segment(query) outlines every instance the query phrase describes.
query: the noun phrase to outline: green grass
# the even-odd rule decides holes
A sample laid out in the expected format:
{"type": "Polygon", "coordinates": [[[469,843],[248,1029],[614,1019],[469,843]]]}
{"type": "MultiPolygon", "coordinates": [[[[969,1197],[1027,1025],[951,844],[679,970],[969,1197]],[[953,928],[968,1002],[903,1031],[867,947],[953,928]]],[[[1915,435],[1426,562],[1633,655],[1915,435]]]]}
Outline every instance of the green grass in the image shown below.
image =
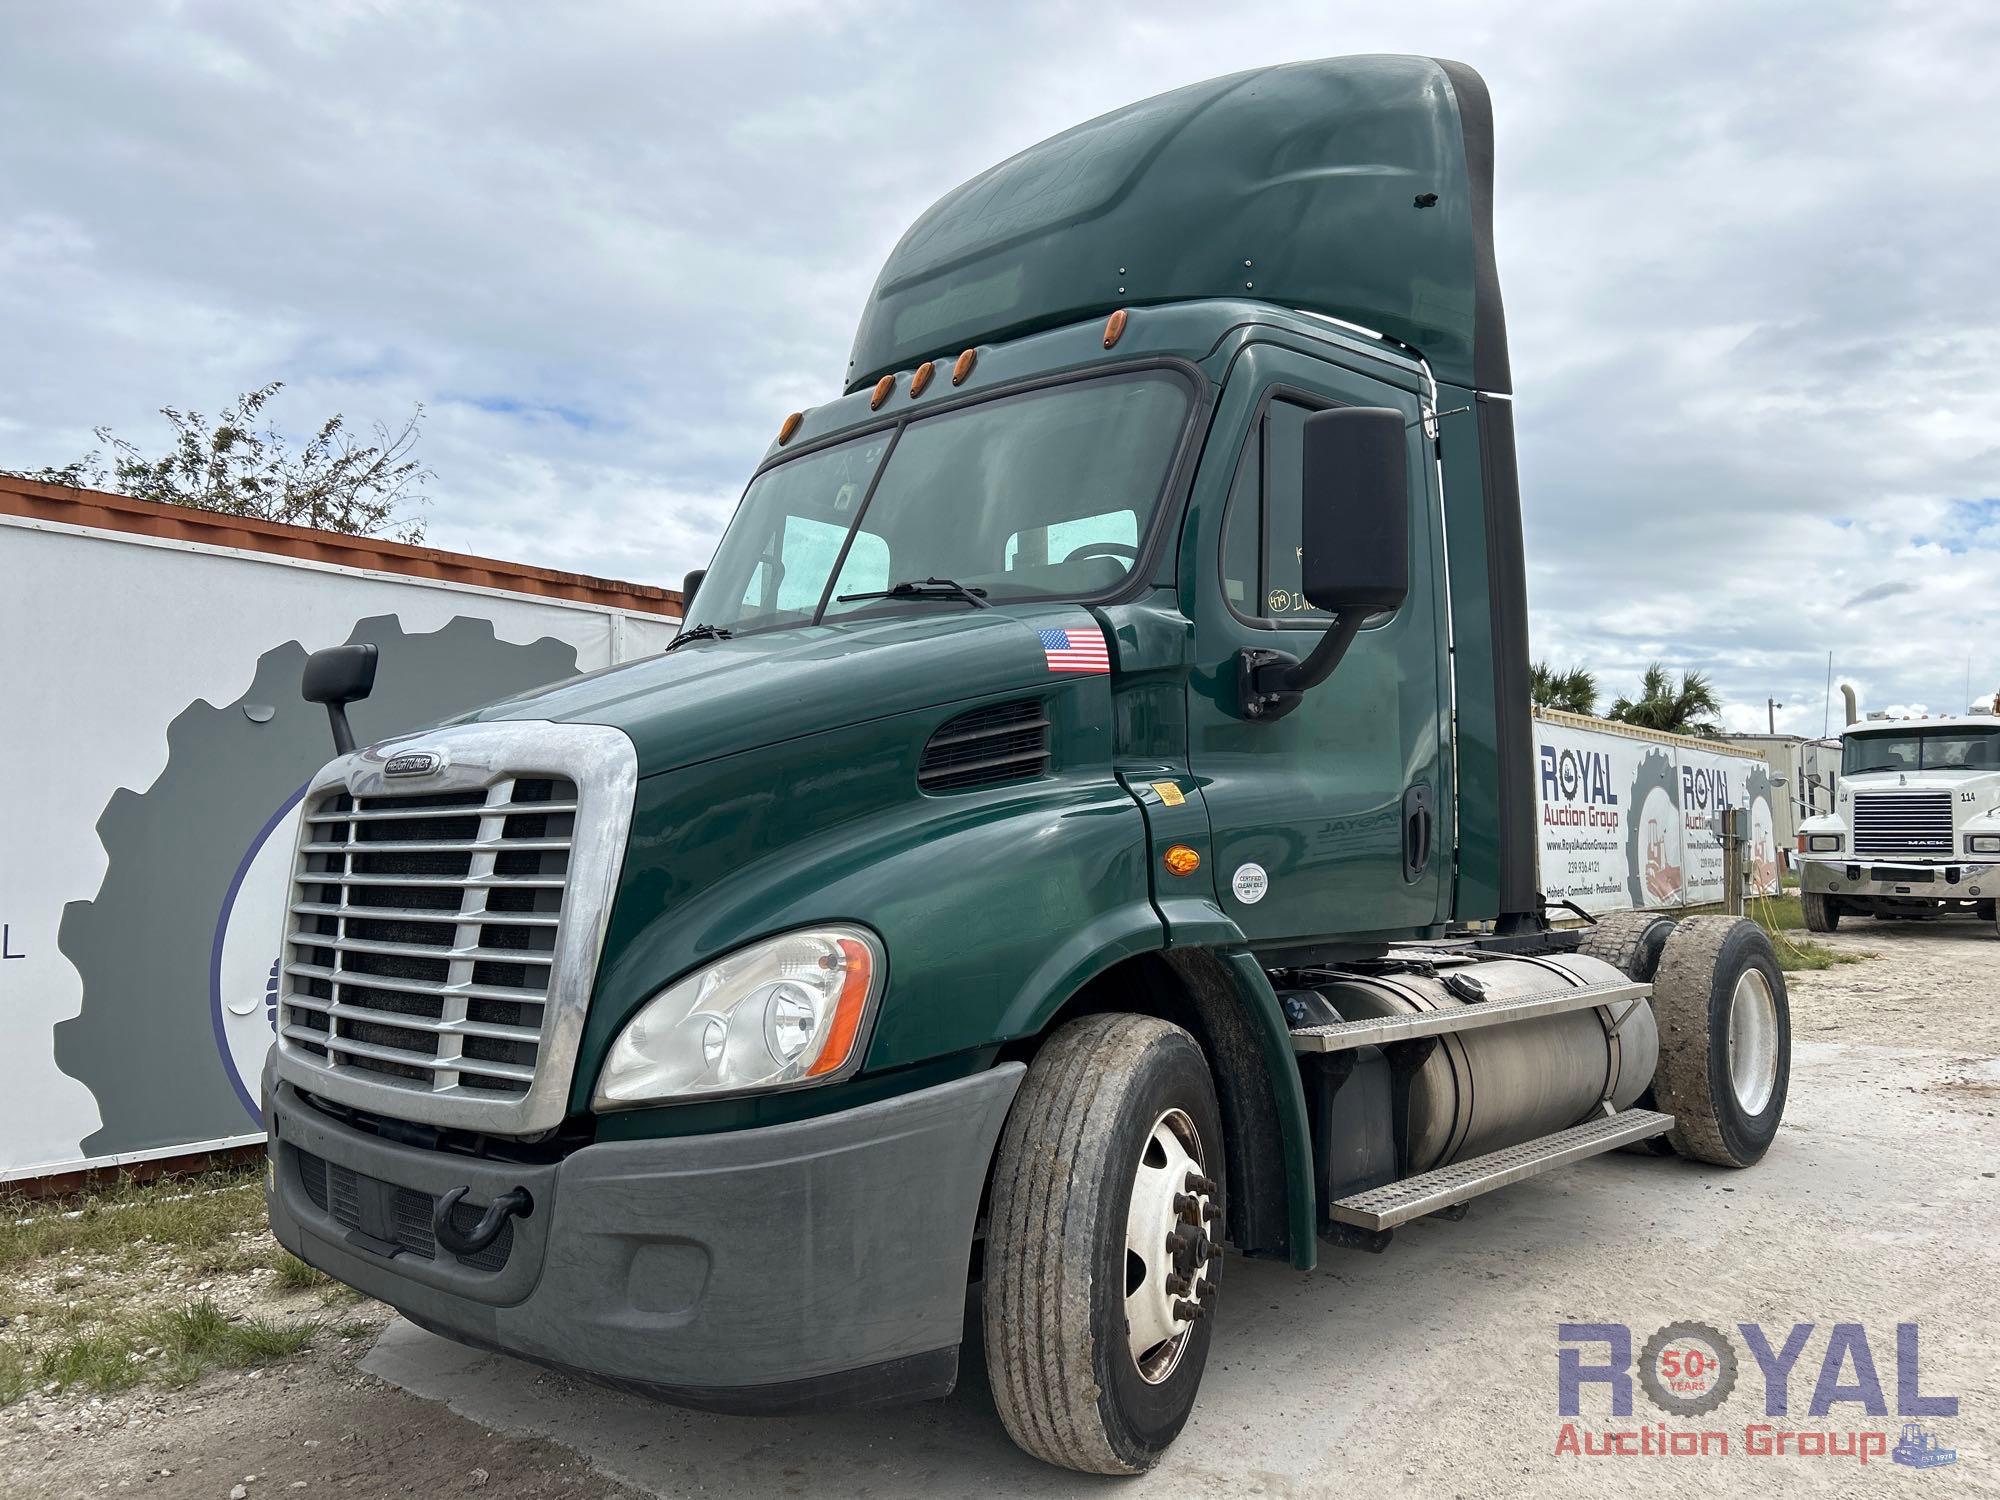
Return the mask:
{"type": "Polygon", "coordinates": [[[287,1252],[279,1251],[274,1264],[274,1278],[276,1286],[289,1291],[317,1290],[340,1285],[326,1273],[287,1252]]]}
{"type": "Polygon", "coordinates": [[[321,1329],[319,1323],[282,1324],[247,1316],[232,1318],[211,1300],[205,1299],[180,1307],[115,1317],[87,1332],[56,1331],[55,1336],[32,1341],[11,1338],[0,1342],[0,1408],[15,1402],[32,1389],[80,1390],[94,1394],[112,1394],[143,1382],[179,1389],[213,1368],[242,1369],[273,1363],[301,1352],[321,1329]]]}
{"type": "Polygon", "coordinates": [[[179,1288],[188,1274],[243,1274],[269,1266],[273,1291],[316,1294],[323,1307],[341,1288],[328,1277],[282,1250],[268,1235],[257,1168],[147,1184],[127,1182],[67,1198],[38,1200],[0,1193],[0,1313],[15,1321],[0,1333],[0,1408],[34,1391],[112,1393],[141,1383],[177,1389],[213,1369],[242,1369],[286,1359],[304,1348],[328,1326],[325,1316],[275,1321],[227,1312],[209,1297],[186,1303],[179,1288]],[[160,1279],[154,1270],[164,1257],[180,1274],[160,1279]]]}
{"type": "Polygon", "coordinates": [[[222,1269],[235,1253],[217,1255],[236,1233],[263,1228],[264,1212],[258,1168],[148,1184],[126,1183],[72,1198],[31,1200],[16,1194],[0,1194],[0,1280],[34,1260],[95,1254],[134,1259],[164,1249],[201,1262],[203,1269],[222,1269]]]}
{"type": "Polygon", "coordinates": [[[318,1330],[316,1322],[282,1325],[250,1317],[231,1319],[211,1301],[205,1300],[148,1316],[135,1324],[134,1336],[161,1350],[161,1383],[174,1387],[185,1385],[210,1368],[239,1369],[265,1364],[294,1355],[306,1346],[318,1330]]]}

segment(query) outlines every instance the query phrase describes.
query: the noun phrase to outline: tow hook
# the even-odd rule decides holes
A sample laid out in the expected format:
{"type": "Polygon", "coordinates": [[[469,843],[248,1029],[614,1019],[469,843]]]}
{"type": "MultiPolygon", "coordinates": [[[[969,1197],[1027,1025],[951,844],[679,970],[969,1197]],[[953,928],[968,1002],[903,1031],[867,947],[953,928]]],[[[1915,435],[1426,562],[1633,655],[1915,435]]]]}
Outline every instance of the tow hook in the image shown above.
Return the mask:
{"type": "Polygon", "coordinates": [[[498,1237],[509,1217],[527,1217],[532,1212],[532,1198],[525,1188],[516,1187],[494,1201],[469,1233],[461,1233],[451,1222],[451,1212],[468,1192],[470,1187],[462,1186],[452,1189],[437,1200],[433,1214],[432,1227],[436,1242],[459,1257],[474,1256],[490,1247],[498,1237]]]}

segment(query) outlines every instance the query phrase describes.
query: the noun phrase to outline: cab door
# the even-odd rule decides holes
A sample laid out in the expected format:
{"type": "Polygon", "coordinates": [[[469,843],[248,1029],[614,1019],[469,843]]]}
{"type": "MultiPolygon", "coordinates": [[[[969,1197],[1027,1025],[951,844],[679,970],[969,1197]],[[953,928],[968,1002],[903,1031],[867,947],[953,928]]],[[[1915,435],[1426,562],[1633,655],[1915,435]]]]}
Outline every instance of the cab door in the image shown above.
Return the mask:
{"type": "Polygon", "coordinates": [[[1221,907],[1260,948],[1422,933],[1445,919],[1452,873],[1448,644],[1437,475],[1415,393],[1286,348],[1255,344],[1236,359],[1227,382],[1183,538],[1182,596],[1196,622],[1197,664],[1189,688],[1189,756],[1211,820],[1214,894],[1221,907]],[[1336,405],[1396,407],[1409,422],[1410,590],[1401,609],[1369,619],[1335,672],[1287,715],[1272,722],[1246,717],[1238,701],[1237,654],[1248,649],[1276,649],[1304,659],[1331,620],[1300,594],[1302,424],[1315,412],[1336,405]]]}

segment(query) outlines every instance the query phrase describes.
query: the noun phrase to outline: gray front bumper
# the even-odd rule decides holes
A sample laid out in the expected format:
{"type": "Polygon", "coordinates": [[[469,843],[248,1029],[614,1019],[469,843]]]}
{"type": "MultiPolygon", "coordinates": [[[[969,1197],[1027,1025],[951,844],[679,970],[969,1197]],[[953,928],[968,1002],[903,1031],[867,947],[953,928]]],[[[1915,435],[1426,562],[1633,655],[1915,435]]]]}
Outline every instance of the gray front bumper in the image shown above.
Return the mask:
{"type": "Polygon", "coordinates": [[[1871,859],[1847,859],[1807,855],[1799,860],[1802,891],[1843,896],[1872,896],[1892,899],[1954,901],[1990,899],[2000,895],[2000,864],[1949,861],[1934,865],[1871,859]]]}
{"type": "Polygon", "coordinates": [[[808,1121],[732,1132],[591,1145],[550,1164],[519,1165],[405,1145],[334,1119],[305,1102],[290,1084],[266,1082],[269,1217],[278,1240],[301,1258],[450,1338],[568,1369],[687,1405],[768,1412],[924,1398],[949,1392],[955,1378],[975,1217],[994,1143],[1025,1069],[1010,1063],[966,1079],[808,1121]],[[439,1246],[422,1255],[424,1202],[463,1185],[466,1203],[480,1208],[518,1186],[533,1196],[532,1212],[513,1221],[504,1265],[478,1270],[439,1246]],[[326,1207],[306,1190],[309,1169],[326,1207]],[[302,1152],[327,1163],[325,1179],[302,1152]]]}

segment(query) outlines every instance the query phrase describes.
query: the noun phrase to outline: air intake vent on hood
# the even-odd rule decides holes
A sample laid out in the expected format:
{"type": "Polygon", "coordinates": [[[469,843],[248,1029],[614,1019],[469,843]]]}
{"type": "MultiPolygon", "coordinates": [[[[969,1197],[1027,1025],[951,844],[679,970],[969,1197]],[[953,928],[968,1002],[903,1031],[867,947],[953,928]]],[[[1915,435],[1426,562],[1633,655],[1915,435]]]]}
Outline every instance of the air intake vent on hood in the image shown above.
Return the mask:
{"type": "Polygon", "coordinates": [[[1031,779],[1043,775],[1049,762],[1048,725],[1041,701],[1031,699],[991,706],[966,713],[947,721],[932,736],[922,752],[917,777],[920,788],[928,792],[952,792],[1031,779]]]}

